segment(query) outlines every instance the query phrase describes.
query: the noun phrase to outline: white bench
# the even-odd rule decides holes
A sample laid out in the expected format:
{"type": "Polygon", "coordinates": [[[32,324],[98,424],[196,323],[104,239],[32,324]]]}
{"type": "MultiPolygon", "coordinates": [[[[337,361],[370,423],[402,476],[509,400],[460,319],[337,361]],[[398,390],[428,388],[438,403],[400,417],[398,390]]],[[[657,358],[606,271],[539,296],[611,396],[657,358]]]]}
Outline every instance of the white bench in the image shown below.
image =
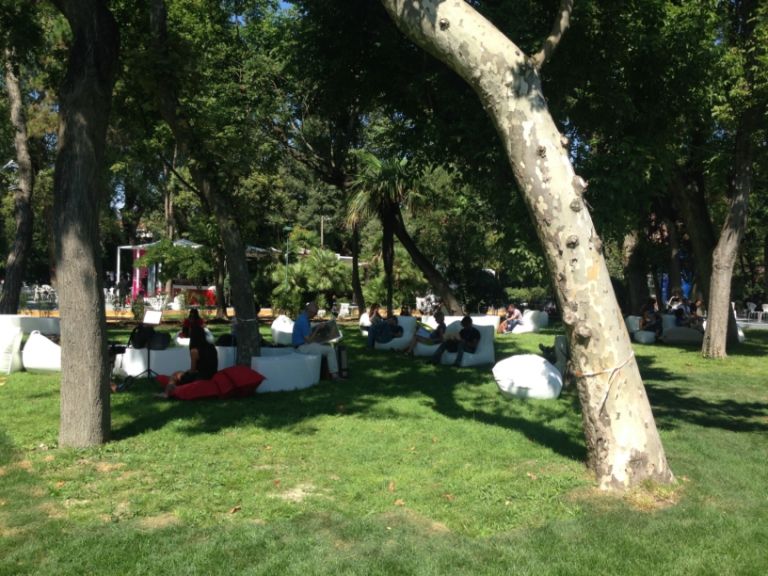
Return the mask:
{"type": "MultiPolygon", "coordinates": [[[[493,325],[489,323],[488,325],[481,325],[475,326],[481,334],[481,338],[476,351],[474,353],[464,352],[460,366],[464,367],[487,364],[493,364],[495,360],[494,338],[496,330],[493,325]]],[[[433,345],[419,342],[414,350],[414,356],[432,356],[438,349],[433,345]]],[[[441,357],[441,363],[447,365],[454,364],[458,353],[444,351],[441,357]]],[[[460,322],[455,321],[446,327],[446,334],[459,333],[462,327],[460,322]]]]}
{"type": "Polygon", "coordinates": [[[320,380],[321,364],[321,355],[300,354],[289,348],[261,348],[262,355],[251,359],[251,367],[266,378],[257,389],[257,393],[288,391],[307,388],[318,384],[320,380]]]}

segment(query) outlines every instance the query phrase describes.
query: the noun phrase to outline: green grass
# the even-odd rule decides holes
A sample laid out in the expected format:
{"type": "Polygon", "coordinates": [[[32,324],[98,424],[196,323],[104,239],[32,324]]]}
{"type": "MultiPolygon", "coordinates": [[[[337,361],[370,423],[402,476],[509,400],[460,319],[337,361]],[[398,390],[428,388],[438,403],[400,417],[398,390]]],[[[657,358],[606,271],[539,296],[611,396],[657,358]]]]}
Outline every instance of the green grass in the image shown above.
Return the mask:
{"type": "MultiPolygon", "coordinates": [[[[569,391],[556,401],[507,401],[499,395],[489,370],[436,367],[397,354],[365,351],[362,340],[348,328],[352,378],[290,393],[268,394],[238,401],[165,402],[154,398],[155,388],[147,381],[112,397],[113,441],[99,448],[78,451],[58,448],[58,377],[16,373],[0,384],[0,575],[45,574],[262,574],[266,575],[363,574],[515,574],[616,575],[767,574],[768,570],[768,332],[756,332],[724,362],[704,361],[696,350],[659,346],[635,347],[671,467],[680,481],[672,490],[652,486],[622,498],[597,493],[584,463],[585,450],[576,395],[569,391]]],[[[552,340],[553,333],[500,337],[496,357],[531,351],[552,340]]]]}

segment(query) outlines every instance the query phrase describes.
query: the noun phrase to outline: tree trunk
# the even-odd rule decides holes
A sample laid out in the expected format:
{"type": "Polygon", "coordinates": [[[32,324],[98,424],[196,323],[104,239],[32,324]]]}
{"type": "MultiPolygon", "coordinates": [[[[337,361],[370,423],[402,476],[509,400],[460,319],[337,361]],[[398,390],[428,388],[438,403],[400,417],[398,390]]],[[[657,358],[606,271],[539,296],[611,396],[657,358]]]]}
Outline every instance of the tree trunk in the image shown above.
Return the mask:
{"type": "MultiPolygon", "coordinates": [[[[709,297],[709,290],[712,273],[712,254],[716,244],[714,229],[708,209],[704,191],[703,178],[698,169],[692,174],[675,176],[670,188],[677,207],[685,223],[690,239],[695,263],[696,279],[696,288],[706,302],[709,297]]],[[[696,298],[698,294],[693,294],[692,301],[696,298]]]]}
{"type": "Polygon", "coordinates": [[[405,34],[454,69],[475,89],[496,127],[543,246],[552,279],[563,314],[582,406],[589,464],[603,489],[625,489],[647,480],[669,482],[673,480],[654,421],[623,318],[616,301],[598,237],[582,197],[586,184],[574,173],[564,141],[548,112],[537,70],[527,56],[465,2],[443,2],[439,0],[382,0],[386,9],[405,34]]]}
{"type": "Polygon", "coordinates": [[[173,83],[168,80],[174,75],[166,66],[169,61],[167,43],[167,14],[164,0],[153,0],[151,6],[151,25],[158,73],[157,82],[158,103],[161,115],[172,131],[180,152],[191,159],[189,168],[200,198],[213,214],[217,222],[219,235],[226,254],[229,269],[232,301],[238,323],[237,354],[237,364],[251,366],[251,356],[260,355],[258,323],[248,269],[245,246],[232,208],[225,197],[222,188],[216,185],[217,175],[206,148],[187,119],[180,114],[177,105],[177,95],[173,90],[173,83]]]}
{"type": "Polygon", "coordinates": [[[221,249],[216,249],[215,268],[216,305],[216,318],[222,320],[226,320],[227,318],[226,302],[224,288],[226,272],[225,264],[225,257],[221,249]]]}
{"type": "Polygon", "coordinates": [[[622,256],[627,288],[627,313],[634,315],[640,315],[642,307],[646,304],[649,295],[647,279],[647,268],[639,232],[634,230],[625,235],[622,250],[622,256]]]}
{"type": "Polygon", "coordinates": [[[34,186],[35,175],[29,148],[22,93],[20,84],[18,64],[13,50],[5,48],[5,82],[10,104],[10,119],[15,133],[14,142],[18,167],[18,185],[14,192],[15,235],[13,244],[7,258],[4,283],[0,295],[0,314],[18,314],[21,289],[26,271],[27,263],[32,246],[33,224],[33,212],[31,204],[34,186]]]}
{"type": "MultiPolygon", "coordinates": [[[[764,286],[763,290],[765,302],[768,302],[768,234],[767,232],[764,238],[763,253],[763,282],[764,286]]],[[[764,309],[764,312],[768,313],[768,309],[764,309]]]]}
{"type": "Polygon", "coordinates": [[[424,255],[418,248],[412,238],[407,231],[401,216],[399,213],[394,222],[394,232],[398,239],[408,252],[414,263],[421,271],[436,293],[452,315],[459,315],[463,314],[463,308],[453,293],[448,283],[442,275],[424,255]]]}
{"type": "Polygon", "coordinates": [[[105,187],[101,175],[112,92],[118,66],[119,41],[117,25],[103,0],[55,0],[55,4],[68,20],[73,35],[67,71],[59,93],[60,119],[57,156],[54,179],[55,227],[59,304],[61,315],[61,409],[59,443],[63,446],[85,447],[102,443],[108,439],[110,427],[110,394],[106,328],[100,252],[99,220],[100,208],[105,198],[105,187]]]}
{"type": "Polygon", "coordinates": [[[749,196],[752,185],[752,152],[751,133],[757,114],[755,109],[749,109],[743,116],[736,134],[735,145],[735,169],[730,184],[731,191],[728,212],[716,247],[713,254],[713,273],[710,285],[708,308],[707,326],[702,347],[702,356],[712,358],[725,358],[727,345],[737,342],[738,331],[730,302],[731,282],[740,244],[746,230],[749,196]]]}
{"type": "Polygon", "coordinates": [[[352,231],[352,240],[351,244],[352,252],[352,285],[355,304],[358,306],[358,310],[362,313],[366,310],[366,304],[362,289],[362,285],[360,277],[359,266],[360,242],[360,235],[359,228],[355,225],[352,231]]]}
{"type": "Polygon", "coordinates": [[[668,232],[668,238],[670,251],[669,256],[669,294],[679,294],[682,298],[682,274],[680,262],[680,247],[679,236],[676,223],[672,218],[666,218],[665,222],[668,232]]]}
{"type": "Polygon", "coordinates": [[[386,300],[387,316],[393,315],[393,283],[394,277],[393,273],[394,261],[394,231],[393,218],[390,211],[384,211],[381,215],[381,221],[383,229],[382,236],[382,255],[387,293],[386,300]]]}

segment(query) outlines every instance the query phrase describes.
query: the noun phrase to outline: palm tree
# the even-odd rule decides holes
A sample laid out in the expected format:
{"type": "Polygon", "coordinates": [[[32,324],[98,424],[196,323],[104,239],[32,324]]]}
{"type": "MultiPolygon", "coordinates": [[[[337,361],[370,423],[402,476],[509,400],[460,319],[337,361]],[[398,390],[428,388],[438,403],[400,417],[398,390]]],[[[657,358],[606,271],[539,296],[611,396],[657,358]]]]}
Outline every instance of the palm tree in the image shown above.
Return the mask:
{"type": "Polygon", "coordinates": [[[419,186],[407,169],[408,159],[380,159],[370,152],[360,150],[357,154],[360,164],[360,169],[353,185],[356,191],[351,200],[348,208],[347,223],[350,228],[358,227],[360,222],[375,216],[381,223],[383,231],[382,238],[382,257],[387,285],[387,298],[386,303],[388,314],[392,314],[393,286],[394,236],[398,238],[406,249],[416,265],[421,271],[452,314],[460,314],[462,310],[461,306],[443,276],[421,252],[409,234],[403,220],[402,207],[408,209],[410,204],[419,197],[419,186]]]}

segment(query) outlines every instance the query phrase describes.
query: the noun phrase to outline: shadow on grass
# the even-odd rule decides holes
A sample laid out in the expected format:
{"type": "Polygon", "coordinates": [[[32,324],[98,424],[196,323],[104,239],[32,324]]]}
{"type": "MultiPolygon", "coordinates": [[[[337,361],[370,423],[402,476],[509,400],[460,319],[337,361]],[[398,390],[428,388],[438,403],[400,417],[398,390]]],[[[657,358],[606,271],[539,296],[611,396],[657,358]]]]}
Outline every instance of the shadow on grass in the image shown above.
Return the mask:
{"type": "MultiPolygon", "coordinates": [[[[737,432],[768,432],[768,403],[741,401],[726,399],[708,399],[696,394],[695,387],[673,386],[665,384],[673,381],[686,382],[688,377],[682,373],[677,373],[658,365],[655,357],[639,356],[637,358],[658,427],[667,430],[676,429],[680,422],[737,432]]],[[[735,347],[730,353],[730,357],[768,356],[768,331],[764,334],[750,334],[750,340],[735,347]]],[[[698,352],[700,347],[690,347],[680,348],[681,352],[698,352]]],[[[700,360],[704,362],[719,362],[715,360],[700,360]]]]}
{"type": "MultiPolygon", "coordinates": [[[[380,418],[387,400],[408,397],[418,398],[431,409],[445,417],[454,420],[467,419],[509,430],[517,430],[533,441],[569,458],[580,460],[586,459],[586,449],[582,442],[577,398],[566,395],[556,402],[523,402],[506,400],[501,397],[490,374],[490,366],[461,369],[430,365],[421,359],[408,358],[397,353],[373,352],[365,350],[361,338],[349,338],[351,379],[344,381],[322,382],[317,386],[302,391],[262,394],[239,400],[212,400],[192,402],[167,401],[153,396],[161,389],[149,380],[140,381],[127,393],[113,396],[115,421],[128,421],[113,427],[113,439],[120,440],[164,427],[169,422],[179,420],[188,422],[188,434],[214,433],[222,429],[249,424],[267,428],[293,429],[298,433],[306,433],[305,423],[310,419],[324,415],[380,418]],[[547,425],[548,421],[563,418],[577,424],[564,431],[547,425]]],[[[504,355],[521,351],[514,342],[504,343],[504,355]]]]}

